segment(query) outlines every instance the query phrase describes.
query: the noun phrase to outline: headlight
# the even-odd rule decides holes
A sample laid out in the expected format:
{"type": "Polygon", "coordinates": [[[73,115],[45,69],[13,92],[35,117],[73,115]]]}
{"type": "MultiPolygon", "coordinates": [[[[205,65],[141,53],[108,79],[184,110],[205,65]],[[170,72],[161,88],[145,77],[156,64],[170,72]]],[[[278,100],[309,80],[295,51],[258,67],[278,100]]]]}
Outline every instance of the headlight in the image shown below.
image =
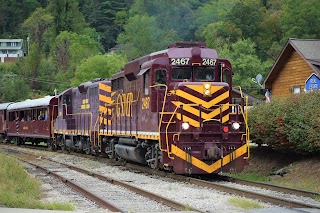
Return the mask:
{"type": "Polygon", "coordinates": [[[188,124],[190,123],[184,122],[182,124],[182,129],[185,130],[189,129],[190,125],[188,124]]]}
{"type": "Polygon", "coordinates": [[[206,96],[209,96],[210,95],[210,91],[209,90],[205,90],[205,92],[204,92],[206,96]]]}
{"type": "Polygon", "coordinates": [[[232,127],[234,130],[238,130],[240,128],[240,124],[238,122],[234,122],[232,125],[232,127]]]}
{"type": "Polygon", "coordinates": [[[208,90],[210,88],[210,84],[206,84],[205,83],[204,88],[208,90]]]}

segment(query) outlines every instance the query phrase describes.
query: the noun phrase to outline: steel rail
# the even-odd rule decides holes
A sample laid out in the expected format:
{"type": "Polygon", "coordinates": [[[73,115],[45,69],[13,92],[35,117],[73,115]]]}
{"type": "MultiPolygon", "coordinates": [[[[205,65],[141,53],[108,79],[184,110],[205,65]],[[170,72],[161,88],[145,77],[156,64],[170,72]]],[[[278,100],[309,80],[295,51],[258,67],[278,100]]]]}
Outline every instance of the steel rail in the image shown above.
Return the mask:
{"type": "Polygon", "coordinates": [[[30,162],[26,160],[20,158],[16,158],[35,167],[40,170],[41,170],[54,177],[55,177],[60,180],[64,183],[80,193],[89,199],[96,203],[103,208],[107,209],[113,212],[124,212],[118,208],[107,201],[103,199],[88,191],[80,186],[69,180],[61,176],[56,173],[49,170],[44,167],[38,165],[30,162]]]}
{"type": "MultiPolygon", "coordinates": [[[[249,198],[258,199],[262,201],[271,203],[287,207],[296,208],[309,208],[320,209],[320,206],[317,206],[305,203],[295,201],[282,198],[274,197],[254,192],[234,188],[213,183],[213,182],[206,181],[188,177],[166,172],[155,170],[130,163],[126,163],[124,166],[127,168],[137,170],[145,173],[157,175],[163,177],[167,177],[178,181],[182,181],[210,188],[238,195],[247,197],[249,198]]],[[[319,195],[315,192],[310,192],[314,195],[319,195]]],[[[296,194],[289,191],[285,193],[296,194]]],[[[296,192],[301,190],[295,189],[296,192]]],[[[272,189],[272,190],[280,191],[276,189],[272,189]]],[[[194,211],[202,212],[198,210],[194,210],[194,211]]],[[[285,188],[287,187],[282,187],[285,188]]]]}
{"type": "MultiPolygon", "coordinates": [[[[50,159],[46,157],[42,157],[42,159],[62,165],[68,168],[76,171],[96,178],[100,180],[126,188],[136,193],[153,200],[173,208],[177,210],[180,210],[185,211],[185,210],[203,213],[207,213],[206,212],[199,209],[194,208],[185,204],[180,203],[161,196],[148,191],[146,191],[134,186],[114,179],[95,173],[75,166],[63,163],[50,159]]],[[[40,167],[38,168],[43,169],[48,173],[53,173],[53,175],[58,175],[53,172],[47,172],[49,171],[44,168],[26,161],[28,163],[36,167],[40,167]]],[[[39,156],[29,153],[24,153],[30,155],[37,157],[39,157],[39,156]]],[[[66,184],[70,183],[68,180],[64,179],[63,180],[66,184]]],[[[25,161],[22,159],[18,159],[23,161],[25,161]]],[[[57,177],[60,178],[60,176],[57,177]]],[[[21,152],[23,151],[18,151],[21,152]]]]}
{"type": "Polygon", "coordinates": [[[174,179],[178,181],[184,181],[193,184],[213,189],[218,190],[237,195],[247,197],[247,198],[258,199],[262,201],[266,202],[287,207],[296,208],[309,208],[320,209],[320,206],[313,205],[296,201],[291,200],[283,198],[275,197],[272,196],[259,193],[235,188],[228,186],[226,186],[211,182],[189,177],[178,175],[169,174],[165,172],[153,170],[149,170],[143,167],[132,164],[128,164],[124,165],[128,168],[134,169],[151,174],[153,174],[174,179]]]}
{"type": "Polygon", "coordinates": [[[238,178],[230,177],[226,176],[222,176],[220,177],[224,179],[223,180],[235,183],[246,185],[263,188],[267,189],[281,192],[290,194],[294,194],[300,196],[310,197],[314,198],[318,196],[320,197],[320,193],[309,191],[292,188],[282,186],[266,183],[254,181],[246,180],[238,178]]]}
{"type": "Polygon", "coordinates": [[[81,173],[89,175],[103,181],[111,183],[116,185],[121,186],[130,190],[145,197],[149,198],[163,204],[173,208],[177,210],[186,210],[186,209],[198,212],[205,213],[205,211],[200,210],[172,200],[166,198],[148,191],[144,190],[129,184],[101,175],[84,169],[67,164],[58,162],[47,158],[43,158],[49,161],[54,162],[81,173]]]}

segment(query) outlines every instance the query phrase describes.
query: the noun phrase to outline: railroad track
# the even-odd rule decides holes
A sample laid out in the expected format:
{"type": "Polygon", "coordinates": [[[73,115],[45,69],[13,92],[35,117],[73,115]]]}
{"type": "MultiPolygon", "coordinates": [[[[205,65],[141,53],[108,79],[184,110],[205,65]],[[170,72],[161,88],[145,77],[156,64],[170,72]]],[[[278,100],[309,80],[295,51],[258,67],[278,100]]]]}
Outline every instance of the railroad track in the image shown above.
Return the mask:
{"type": "Polygon", "coordinates": [[[272,190],[284,193],[293,194],[297,195],[298,196],[303,196],[312,198],[316,198],[319,197],[320,199],[320,193],[303,190],[281,186],[277,185],[259,182],[246,180],[232,177],[226,176],[221,176],[221,179],[227,181],[238,184],[246,185],[251,186],[258,187],[270,190],[272,190]]]}
{"type": "MultiPolygon", "coordinates": [[[[155,201],[163,205],[167,206],[173,210],[186,210],[196,212],[204,212],[204,211],[191,207],[186,204],[179,203],[156,194],[152,193],[131,185],[108,177],[77,167],[68,164],[60,163],[56,161],[43,157],[40,158],[36,155],[20,151],[9,149],[2,149],[13,155],[17,155],[12,153],[14,152],[20,154],[18,158],[19,160],[29,164],[59,179],[72,188],[85,196],[96,203],[100,206],[114,212],[130,212],[131,210],[124,207],[117,207],[117,205],[95,194],[88,190],[84,187],[78,184],[70,179],[76,179],[76,177],[68,178],[64,175],[58,174],[65,169],[69,169],[80,173],[90,177],[98,179],[103,182],[124,188],[151,200],[155,201]],[[31,162],[29,158],[25,159],[21,158],[21,153],[23,157],[26,155],[31,156],[35,159],[38,158],[37,164],[31,162]],[[38,165],[49,162],[51,163],[48,165],[38,165]],[[52,165],[53,162],[56,165],[52,165]],[[58,169],[58,172],[54,171],[58,169]]],[[[115,192],[114,197],[119,197],[119,193],[115,192]]],[[[157,211],[157,209],[151,210],[148,211],[157,211]]],[[[147,209],[139,209],[142,211],[147,209]]],[[[114,191],[115,189],[111,190],[114,191]]],[[[128,195],[127,193],[124,194],[128,195]]],[[[137,205],[137,203],[134,204],[137,205]]]]}
{"type": "MultiPolygon", "coordinates": [[[[125,166],[128,168],[155,175],[171,178],[178,181],[182,181],[201,186],[222,191],[233,194],[259,200],[281,206],[292,208],[309,208],[320,209],[320,205],[314,205],[303,202],[296,201],[287,199],[280,197],[271,196],[266,194],[256,193],[256,192],[228,186],[220,184],[216,182],[183,176],[173,174],[160,171],[152,170],[147,169],[147,168],[132,164],[127,163],[125,166]]],[[[233,181],[239,184],[246,184],[257,187],[266,188],[270,190],[273,190],[285,193],[293,194],[301,196],[306,196],[312,198],[316,196],[320,196],[320,194],[315,192],[308,192],[296,189],[290,189],[290,188],[273,185],[262,183],[255,182],[245,181],[238,179],[232,179],[228,181],[233,181]]]]}
{"type": "MultiPolygon", "coordinates": [[[[266,202],[286,207],[295,208],[307,208],[320,209],[320,205],[315,205],[304,202],[283,198],[281,195],[277,197],[266,194],[260,193],[239,188],[236,188],[232,186],[227,186],[219,183],[206,180],[200,180],[200,179],[177,175],[170,173],[160,171],[152,170],[148,168],[140,166],[134,164],[126,163],[125,166],[126,168],[145,173],[150,174],[157,175],[162,177],[166,177],[182,182],[186,182],[197,185],[226,192],[232,194],[243,196],[249,198],[257,199],[266,202]]],[[[292,195],[304,196],[305,197],[313,198],[316,196],[320,196],[319,193],[311,192],[284,187],[268,184],[256,182],[242,180],[228,177],[221,177],[228,181],[243,185],[243,184],[256,187],[263,188],[284,193],[292,195]]],[[[89,157],[85,155],[80,155],[83,156],[89,157]]],[[[106,161],[103,158],[102,161],[106,161]]]]}

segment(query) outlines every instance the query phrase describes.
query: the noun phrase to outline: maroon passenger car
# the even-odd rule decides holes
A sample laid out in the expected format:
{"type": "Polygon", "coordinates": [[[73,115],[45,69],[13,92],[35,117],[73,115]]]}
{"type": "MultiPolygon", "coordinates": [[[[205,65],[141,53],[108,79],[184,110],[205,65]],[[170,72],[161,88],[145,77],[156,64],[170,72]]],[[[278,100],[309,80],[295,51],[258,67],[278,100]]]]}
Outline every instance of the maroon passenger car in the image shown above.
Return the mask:
{"type": "Polygon", "coordinates": [[[7,126],[6,115],[7,107],[12,103],[3,103],[1,104],[0,105],[0,140],[3,141],[4,141],[5,138],[6,140],[7,126]]]}
{"type": "Polygon", "coordinates": [[[48,143],[53,136],[53,124],[52,120],[57,116],[57,112],[54,110],[54,106],[57,105],[57,98],[49,96],[45,96],[47,97],[37,99],[29,100],[24,101],[10,104],[7,108],[7,128],[8,126],[7,134],[8,140],[17,143],[18,145],[27,142],[31,142],[37,144],[41,142],[48,143]]]}

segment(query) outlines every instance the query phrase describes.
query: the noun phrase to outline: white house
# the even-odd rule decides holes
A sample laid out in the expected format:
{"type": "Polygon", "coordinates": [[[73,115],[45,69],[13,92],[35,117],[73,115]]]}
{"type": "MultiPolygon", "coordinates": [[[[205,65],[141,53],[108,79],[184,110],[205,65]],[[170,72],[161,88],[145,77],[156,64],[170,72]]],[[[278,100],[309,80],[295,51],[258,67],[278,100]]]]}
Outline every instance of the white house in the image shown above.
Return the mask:
{"type": "Polygon", "coordinates": [[[24,56],[23,47],[23,39],[0,39],[0,63],[8,62],[16,60],[16,59],[24,56]]]}

